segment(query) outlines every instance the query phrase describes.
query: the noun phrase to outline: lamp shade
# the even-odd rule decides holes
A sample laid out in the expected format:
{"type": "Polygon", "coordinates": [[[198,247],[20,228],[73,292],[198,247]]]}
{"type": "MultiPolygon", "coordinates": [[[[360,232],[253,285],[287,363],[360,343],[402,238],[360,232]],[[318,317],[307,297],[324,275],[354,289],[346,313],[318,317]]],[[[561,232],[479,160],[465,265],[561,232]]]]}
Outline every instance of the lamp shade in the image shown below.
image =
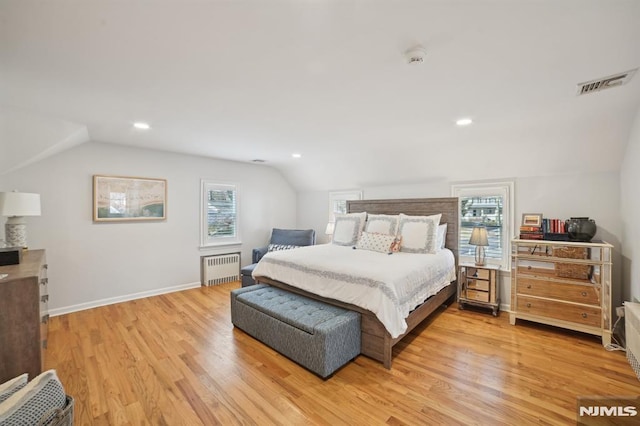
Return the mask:
{"type": "Polygon", "coordinates": [[[326,227],[325,232],[325,234],[330,235],[332,235],[334,232],[335,225],[333,222],[329,222],[326,227]]]}
{"type": "Polygon", "coordinates": [[[488,240],[488,236],[487,229],[483,226],[476,226],[473,230],[471,236],[469,240],[469,245],[484,246],[489,246],[488,240]]]}
{"type": "Polygon", "coordinates": [[[7,216],[11,217],[16,216],[41,216],[40,194],[31,193],[9,192],[2,192],[0,195],[0,216],[7,216]]]}

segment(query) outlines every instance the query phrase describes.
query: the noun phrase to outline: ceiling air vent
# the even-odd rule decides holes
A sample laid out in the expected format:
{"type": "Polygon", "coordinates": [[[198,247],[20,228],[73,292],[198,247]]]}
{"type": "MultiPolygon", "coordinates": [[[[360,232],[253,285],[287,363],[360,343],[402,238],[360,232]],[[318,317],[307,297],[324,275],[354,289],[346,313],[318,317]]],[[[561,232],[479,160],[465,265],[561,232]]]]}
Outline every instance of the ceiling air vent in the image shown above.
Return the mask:
{"type": "Polygon", "coordinates": [[[581,83],[578,84],[578,91],[577,95],[582,95],[598,91],[623,85],[627,83],[638,69],[636,68],[625,72],[590,81],[581,83]]]}

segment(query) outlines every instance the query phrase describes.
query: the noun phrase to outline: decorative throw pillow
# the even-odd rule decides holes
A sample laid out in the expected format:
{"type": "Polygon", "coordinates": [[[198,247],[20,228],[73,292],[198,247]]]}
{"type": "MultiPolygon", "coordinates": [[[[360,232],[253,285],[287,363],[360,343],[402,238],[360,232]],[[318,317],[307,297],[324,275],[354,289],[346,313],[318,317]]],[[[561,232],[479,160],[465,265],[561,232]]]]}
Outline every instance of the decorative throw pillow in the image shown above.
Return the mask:
{"type": "Polygon", "coordinates": [[[355,248],[379,252],[384,253],[392,253],[392,246],[395,240],[394,236],[384,234],[376,233],[363,232],[355,248]]]}
{"type": "Polygon", "coordinates": [[[25,373],[0,385],[0,404],[7,399],[16,392],[21,389],[27,384],[28,380],[28,375],[29,374],[25,373]]]}
{"type": "Polygon", "coordinates": [[[397,215],[369,214],[371,215],[368,215],[365,227],[366,232],[383,234],[395,236],[397,232],[398,222],[399,216],[397,215]]]}
{"type": "Polygon", "coordinates": [[[361,213],[345,214],[337,214],[336,216],[332,241],[333,244],[345,246],[352,246],[356,244],[364,227],[366,216],[366,212],[361,213]]]}
{"type": "Polygon", "coordinates": [[[64,409],[66,405],[66,397],[64,389],[56,374],[55,370],[48,370],[35,378],[29,383],[16,392],[0,405],[0,424],[25,425],[49,424],[55,414],[55,408],[64,409]],[[43,416],[49,412],[49,416],[43,416]]]}
{"type": "Polygon", "coordinates": [[[411,216],[400,214],[398,232],[398,236],[402,237],[402,245],[400,249],[401,252],[416,253],[435,253],[437,246],[437,228],[442,214],[427,216],[411,216]]]}
{"type": "Polygon", "coordinates": [[[301,246],[293,245],[273,244],[269,244],[268,248],[268,252],[277,251],[288,250],[300,247],[301,246]]]}
{"type": "Polygon", "coordinates": [[[447,223],[438,225],[437,245],[437,249],[440,250],[445,248],[446,240],[446,239],[447,223]]]}

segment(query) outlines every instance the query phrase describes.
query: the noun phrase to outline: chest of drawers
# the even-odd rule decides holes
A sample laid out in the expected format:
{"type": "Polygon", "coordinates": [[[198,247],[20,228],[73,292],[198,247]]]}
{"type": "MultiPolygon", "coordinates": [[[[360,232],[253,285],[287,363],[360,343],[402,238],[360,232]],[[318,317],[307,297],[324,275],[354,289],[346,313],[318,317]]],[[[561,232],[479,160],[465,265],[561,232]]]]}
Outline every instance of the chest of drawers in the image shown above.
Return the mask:
{"type": "Polygon", "coordinates": [[[48,286],[46,256],[44,250],[30,250],[23,253],[21,264],[0,267],[0,274],[7,274],[6,278],[0,279],[0,383],[24,373],[29,373],[30,380],[42,372],[47,341],[48,319],[48,286]]]}

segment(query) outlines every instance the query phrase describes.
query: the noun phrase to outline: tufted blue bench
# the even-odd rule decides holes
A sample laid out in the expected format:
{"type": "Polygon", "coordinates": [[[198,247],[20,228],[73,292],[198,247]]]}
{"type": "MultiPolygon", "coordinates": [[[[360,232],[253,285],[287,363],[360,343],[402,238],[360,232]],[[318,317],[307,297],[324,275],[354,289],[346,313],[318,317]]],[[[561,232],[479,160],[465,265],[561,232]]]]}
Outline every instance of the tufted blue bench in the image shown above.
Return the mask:
{"type": "Polygon", "coordinates": [[[259,284],[231,291],[231,318],[234,325],[284,355],[324,378],[328,377],[339,368],[360,354],[360,314],[352,311],[333,306],[263,284],[259,284]]]}

